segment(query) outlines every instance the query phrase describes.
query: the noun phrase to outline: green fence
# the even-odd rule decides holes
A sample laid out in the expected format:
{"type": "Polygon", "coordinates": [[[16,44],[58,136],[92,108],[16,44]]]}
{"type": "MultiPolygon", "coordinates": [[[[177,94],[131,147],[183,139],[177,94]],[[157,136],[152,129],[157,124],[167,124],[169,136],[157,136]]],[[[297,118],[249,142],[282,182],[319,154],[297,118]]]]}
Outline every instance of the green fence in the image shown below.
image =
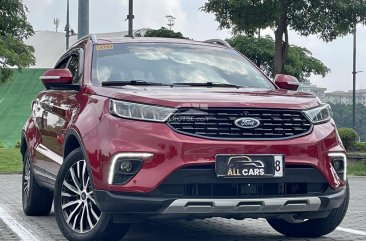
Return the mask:
{"type": "Polygon", "coordinates": [[[0,140],[8,147],[13,147],[18,140],[20,140],[20,136],[21,130],[26,120],[30,116],[31,110],[31,102],[44,87],[38,78],[46,69],[25,69],[20,72],[15,71],[11,81],[0,85],[0,140]]]}

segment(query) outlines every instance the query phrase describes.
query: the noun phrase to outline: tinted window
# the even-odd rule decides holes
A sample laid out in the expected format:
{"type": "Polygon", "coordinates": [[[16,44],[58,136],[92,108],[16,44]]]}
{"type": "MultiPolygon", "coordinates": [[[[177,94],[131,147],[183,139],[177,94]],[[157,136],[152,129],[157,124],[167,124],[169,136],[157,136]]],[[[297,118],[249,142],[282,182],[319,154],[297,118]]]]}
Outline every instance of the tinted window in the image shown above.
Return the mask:
{"type": "Polygon", "coordinates": [[[73,83],[77,83],[79,80],[79,57],[77,55],[73,55],[71,58],[71,59],[67,67],[71,72],[74,78],[73,83]]]}
{"type": "Polygon", "coordinates": [[[66,68],[68,62],[70,58],[69,57],[64,59],[56,65],[55,69],[61,69],[66,68]]]}
{"type": "Polygon", "coordinates": [[[98,45],[94,47],[92,76],[94,84],[100,85],[101,82],[108,81],[117,81],[140,80],[167,84],[180,83],[204,83],[208,82],[240,85],[255,88],[273,89],[274,87],[266,77],[248,61],[238,53],[231,49],[198,45],[178,44],[157,44],[136,43],[132,44],[120,44],[98,45]]]}

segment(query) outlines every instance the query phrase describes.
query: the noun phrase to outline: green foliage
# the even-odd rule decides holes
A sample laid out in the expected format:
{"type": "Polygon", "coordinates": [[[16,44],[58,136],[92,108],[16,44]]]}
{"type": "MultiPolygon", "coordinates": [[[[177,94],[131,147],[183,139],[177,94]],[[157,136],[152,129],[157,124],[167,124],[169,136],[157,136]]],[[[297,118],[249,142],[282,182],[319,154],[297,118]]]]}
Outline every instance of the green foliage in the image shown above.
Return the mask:
{"type": "Polygon", "coordinates": [[[325,41],[330,41],[339,36],[344,36],[350,33],[354,28],[356,22],[366,23],[366,4],[364,0],[303,0],[294,1],[284,0],[264,0],[260,1],[246,0],[208,0],[202,8],[203,11],[215,14],[216,19],[219,23],[220,28],[233,28],[234,32],[239,33],[247,33],[251,34],[256,33],[258,29],[264,29],[270,27],[275,27],[279,25],[279,18],[285,14],[286,24],[301,35],[308,36],[312,34],[316,34],[325,41]]]}
{"type": "Polygon", "coordinates": [[[216,20],[218,22],[221,29],[226,28],[228,29],[233,28],[234,33],[241,33],[254,34],[259,29],[264,29],[268,27],[275,27],[276,22],[278,18],[278,1],[272,0],[257,1],[247,0],[208,0],[205,4],[201,9],[206,12],[215,14],[216,20]]]}
{"type": "MultiPolygon", "coordinates": [[[[333,113],[333,117],[336,123],[338,128],[344,127],[347,128],[352,128],[353,124],[352,123],[352,105],[336,104],[330,104],[332,108],[333,113]]],[[[366,117],[366,106],[365,106],[361,104],[357,104],[356,107],[356,130],[362,141],[366,141],[366,127],[365,123],[366,117]]]]}
{"type": "Polygon", "coordinates": [[[0,148],[5,148],[4,144],[3,143],[1,139],[0,141],[0,148]]]}
{"type": "Polygon", "coordinates": [[[6,0],[0,0],[0,71],[0,83],[3,83],[10,79],[12,72],[8,67],[17,67],[20,69],[35,63],[35,59],[33,55],[34,51],[34,48],[23,43],[23,40],[29,38],[34,32],[32,27],[29,23],[26,15],[27,9],[21,0],[14,0],[10,1],[6,0]]]}
{"type": "Polygon", "coordinates": [[[338,132],[343,144],[347,151],[350,151],[352,146],[355,144],[358,138],[358,136],[355,130],[351,128],[340,128],[339,127],[338,132]]]}
{"type": "Polygon", "coordinates": [[[258,66],[262,68],[267,74],[271,75],[273,68],[274,43],[270,36],[266,36],[262,38],[258,38],[242,35],[238,35],[226,40],[228,43],[246,56],[254,62],[258,66]]]}
{"type": "Polygon", "coordinates": [[[357,142],[353,143],[350,147],[350,151],[357,152],[359,152],[366,153],[366,142],[357,142]]]}
{"type": "Polygon", "coordinates": [[[18,149],[20,149],[21,145],[21,141],[19,140],[18,139],[14,147],[18,149]]]}
{"type": "MultiPolygon", "coordinates": [[[[266,36],[262,38],[258,38],[245,35],[237,35],[232,38],[227,40],[232,46],[248,57],[269,75],[273,75],[273,65],[275,49],[274,45],[274,41],[272,37],[266,36]]],[[[313,57],[311,52],[305,48],[299,47],[292,44],[289,49],[289,56],[285,64],[284,73],[295,76],[300,80],[305,80],[310,77],[311,74],[325,76],[330,70],[319,60],[313,57]]]]}
{"type": "Polygon", "coordinates": [[[344,36],[352,32],[357,22],[366,24],[366,5],[365,0],[299,0],[295,1],[287,0],[264,0],[260,1],[248,0],[208,0],[201,9],[206,12],[215,14],[216,20],[219,24],[219,28],[223,28],[232,29],[234,33],[238,34],[243,33],[253,36],[259,29],[273,28],[275,35],[275,43],[274,74],[283,73],[287,58],[290,54],[289,49],[288,29],[290,28],[303,36],[308,36],[312,34],[317,34],[323,41],[330,41],[340,36],[344,36]]]}
{"type": "Polygon", "coordinates": [[[147,31],[144,36],[145,37],[151,37],[168,38],[174,38],[183,39],[185,38],[181,32],[175,32],[164,27],[159,28],[161,29],[156,30],[152,29],[147,31]]]}
{"type": "Polygon", "coordinates": [[[300,80],[304,80],[308,79],[312,75],[320,75],[324,77],[330,72],[329,68],[317,58],[313,57],[311,51],[305,48],[293,45],[290,45],[288,58],[285,63],[284,69],[284,73],[295,76],[300,80]]]}

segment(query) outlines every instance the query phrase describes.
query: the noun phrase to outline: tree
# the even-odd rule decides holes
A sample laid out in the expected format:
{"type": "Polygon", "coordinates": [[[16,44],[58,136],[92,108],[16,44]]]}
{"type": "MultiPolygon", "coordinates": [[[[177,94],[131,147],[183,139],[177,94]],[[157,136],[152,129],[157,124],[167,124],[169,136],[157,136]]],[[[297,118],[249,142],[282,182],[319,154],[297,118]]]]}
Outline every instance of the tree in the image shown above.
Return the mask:
{"type": "Polygon", "coordinates": [[[270,27],[274,29],[275,39],[275,48],[273,74],[283,73],[289,53],[289,42],[288,29],[290,28],[301,35],[306,36],[313,34],[317,34],[323,41],[331,41],[340,36],[348,35],[355,27],[356,23],[366,23],[366,0],[298,0],[294,1],[288,0],[263,0],[259,1],[249,0],[209,0],[201,9],[206,12],[215,14],[216,20],[220,23],[219,28],[232,28],[234,33],[245,33],[253,36],[258,30],[270,27]]]}
{"type": "Polygon", "coordinates": [[[161,29],[156,30],[152,29],[147,31],[144,36],[145,37],[151,37],[168,38],[174,38],[183,39],[185,38],[181,32],[175,32],[164,27],[159,28],[161,29]]]}
{"type": "Polygon", "coordinates": [[[23,40],[28,38],[35,33],[34,32],[32,27],[27,20],[26,12],[28,11],[26,7],[21,0],[0,0],[0,83],[4,83],[11,77],[12,71],[9,67],[16,67],[19,69],[23,68],[35,63],[34,52],[34,48],[23,43],[23,40]]]}
{"type": "MultiPolygon", "coordinates": [[[[352,105],[338,104],[330,104],[332,109],[333,114],[333,118],[336,122],[337,128],[352,128],[352,105]]],[[[366,118],[366,106],[365,106],[361,104],[357,104],[356,107],[357,111],[356,120],[356,130],[359,135],[360,135],[361,141],[366,141],[366,124],[365,126],[364,121],[366,118]]]]}
{"type": "MultiPolygon", "coordinates": [[[[272,75],[273,69],[273,63],[275,51],[274,42],[273,37],[267,36],[260,38],[242,35],[237,35],[232,38],[227,40],[231,45],[252,60],[257,66],[262,68],[268,75],[272,75]]],[[[330,70],[319,60],[313,57],[311,52],[306,48],[290,45],[289,48],[289,55],[284,66],[284,73],[297,77],[300,81],[307,80],[312,74],[325,76],[330,70]]]]}
{"type": "Polygon", "coordinates": [[[233,47],[252,60],[257,66],[261,68],[269,75],[272,73],[273,68],[274,42],[272,38],[268,36],[261,38],[257,38],[250,36],[241,35],[237,35],[230,39],[227,39],[227,42],[233,47]]]}

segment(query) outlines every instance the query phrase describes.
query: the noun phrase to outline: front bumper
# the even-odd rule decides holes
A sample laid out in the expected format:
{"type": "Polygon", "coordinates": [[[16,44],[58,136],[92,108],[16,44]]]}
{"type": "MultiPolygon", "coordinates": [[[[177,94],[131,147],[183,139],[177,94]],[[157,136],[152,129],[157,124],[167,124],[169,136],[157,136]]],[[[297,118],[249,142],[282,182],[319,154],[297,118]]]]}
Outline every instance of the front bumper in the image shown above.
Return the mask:
{"type": "Polygon", "coordinates": [[[288,140],[258,141],[226,141],[210,140],[183,135],[176,132],[163,123],[140,122],[118,118],[107,114],[100,125],[83,137],[91,168],[93,179],[94,189],[125,193],[149,193],[159,187],[168,177],[181,168],[200,165],[211,165],[215,163],[215,155],[220,154],[254,155],[259,154],[281,154],[285,156],[285,166],[304,166],[316,168],[334,190],[339,191],[344,187],[345,182],[341,180],[333,170],[329,153],[345,153],[337,135],[335,125],[333,121],[319,125],[315,125],[311,133],[305,136],[288,140]],[[121,153],[151,153],[153,157],[145,161],[140,171],[129,182],[123,185],[113,184],[108,183],[113,157],[121,153]]]}
{"type": "Polygon", "coordinates": [[[159,197],[123,195],[102,190],[93,190],[97,201],[102,211],[107,213],[114,214],[115,217],[122,216],[124,221],[131,222],[131,217],[135,218],[135,221],[140,221],[147,218],[153,218],[157,216],[160,218],[169,217],[188,217],[192,218],[207,217],[255,218],[264,217],[286,217],[286,215],[290,217],[305,218],[317,218],[327,216],[331,210],[340,206],[346,197],[346,189],[329,195],[315,196],[284,197],[260,198],[230,199],[215,199],[211,198],[199,199],[192,198],[186,199],[159,197]]]}

